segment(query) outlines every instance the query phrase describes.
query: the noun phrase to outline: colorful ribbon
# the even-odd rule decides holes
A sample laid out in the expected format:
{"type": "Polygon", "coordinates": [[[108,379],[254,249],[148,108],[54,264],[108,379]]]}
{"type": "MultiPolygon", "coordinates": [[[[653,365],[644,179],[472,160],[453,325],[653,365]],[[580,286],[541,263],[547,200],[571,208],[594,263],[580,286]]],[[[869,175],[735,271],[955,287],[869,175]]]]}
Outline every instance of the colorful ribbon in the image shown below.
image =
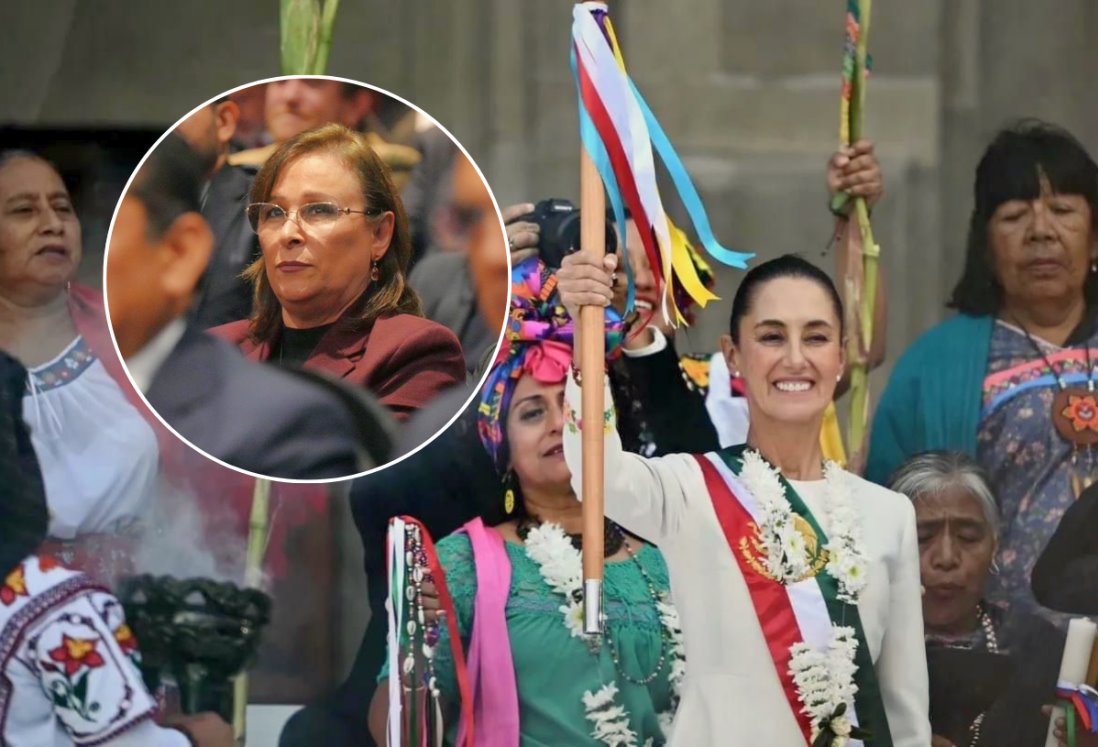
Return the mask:
{"type": "Polygon", "coordinates": [[[1098,733],[1098,691],[1087,685],[1076,685],[1060,681],[1057,686],[1056,693],[1060,705],[1064,711],[1066,731],[1069,747],[1074,747],[1076,740],[1076,726],[1077,722],[1085,732],[1098,733]]]}
{"type": "MultiPolygon", "coordinates": [[[[426,561],[426,569],[419,568],[418,573],[426,573],[435,586],[444,620],[449,632],[449,644],[453,661],[462,721],[466,726],[463,737],[456,747],[470,747],[474,742],[473,699],[465,657],[457,624],[457,613],[432,539],[424,524],[410,516],[391,517],[387,537],[387,566],[389,577],[389,597],[386,604],[388,616],[388,651],[390,710],[387,725],[389,744],[427,746],[429,737],[426,728],[426,718],[417,712],[416,689],[412,690],[408,714],[403,713],[403,689],[400,651],[414,621],[404,617],[409,575],[417,572],[415,562],[407,546],[407,526],[417,526],[426,561]],[[410,728],[407,741],[402,733],[405,720],[410,728]]],[[[410,634],[406,644],[414,646],[427,644],[410,634]]]]}
{"type": "MultiPolygon", "coordinates": [[[[512,268],[512,287],[511,306],[503,343],[482,390],[478,414],[478,433],[485,447],[501,471],[505,470],[502,422],[505,418],[516,382],[526,373],[542,383],[552,384],[564,381],[571,366],[575,325],[562,304],[556,291],[557,279],[539,258],[533,257],[512,268]]],[[[607,358],[611,359],[618,354],[623,339],[623,322],[619,314],[608,306],[605,316],[607,358]]]]}
{"type": "MultiPolygon", "coordinates": [[[[863,78],[858,75],[858,44],[862,36],[862,10],[858,0],[848,0],[844,26],[844,43],[841,73],[840,122],[840,142],[847,145],[857,141],[861,135],[861,126],[866,87],[863,78]]],[[[850,196],[844,192],[838,192],[832,199],[831,210],[841,214],[850,196]]],[[[867,79],[872,68],[872,58],[867,53],[865,58],[864,77],[867,79]]]]}
{"type": "MultiPolygon", "coordinates": [[[[679,285],[689,298],[702,307],[717,298],[704,284],[690,258],[689,241],[667,216],[657,185],[653,145],[668,171],[706,252],[720,263],[743,269],[754,255],[730,251],[717,242],[699,196],[676,151],[626,71],[622,54],[604,4],[595,2],[578,3],[573,10],[572,67],[578,91],[581,141],[598,169],[619,225],[624,223],[623,202],[627,204],[640,233],[658,288],[671,287],[671,294],[663,293],[661,307],[665,319],[672,320],[667,301],[670,294],[675,306],[675,323],[685,321],[674,293],[679,285]]],[[[627,311],[632,311],[634,296],[632,277],[626,262],[629,281],[627,311]]]]}

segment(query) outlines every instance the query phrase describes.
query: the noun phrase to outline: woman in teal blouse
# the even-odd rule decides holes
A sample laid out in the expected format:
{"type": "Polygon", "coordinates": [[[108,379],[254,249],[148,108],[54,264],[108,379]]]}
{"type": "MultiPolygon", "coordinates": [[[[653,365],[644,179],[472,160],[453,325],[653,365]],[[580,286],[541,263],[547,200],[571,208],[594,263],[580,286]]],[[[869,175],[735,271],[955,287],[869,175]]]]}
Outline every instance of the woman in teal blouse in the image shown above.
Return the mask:
{"type": "MultiPolygon", "coordinates": [[[[438,543],[438,555],[453,602],[463,649],[469,653],[469,677],[480,676],[475,698],[492,689],[492,706],[482,708],[475,723],[475,744],[495,747],[590,746],[609,744],[664,745],[677,702],[676,690],[684,672],[681,632],[670,598],[667,569],[659,550],[608,522],[606,527],[604,592],[606,623],[601,645],[593,649],[579,632],[580,608],[571,592],[579,586],[581,513],[562,448],[564,381],[570,369],[572,324],[552,291],[555,281],[539,261],[528,261],[513,269],[512,323],[504,346],[485,385],[478,425],[481,438],[503,475],[499,515],[474,522],[438,543]],[[510,579],[505,589],[487,589],[485,579],[498,579],[501,567],[510,579]],[[491,594],[501,596],[502,619],[492,621],[491,594]],[[477,636],[496,668],[477,659],[477,636]],[[508,649],[501,665],[500,648],[508,649]]],[[[445,624],[432,662],[444,703],[448,745],[458,743],[458,683],[445,624]]],[[[383,671],[381,683],[370,707],[370,730],[383,745],[389,706],[388,671],[383,671]]],[[[621,320],[608,317],[608,350],[620,342],[621,320]]],[[[406,677],[404,688],[420,687],[406,677]]]]}
{"type": "Polygon", "coordinates": [[[1098,348],[1094,311],[1098,292],[1098,166],[1074,136],[1052,125],[1028,120],[998,133],[977,167],[965,269],[949,304],[961,313],[926,332],[900,358],[880,401],[873,424],[866,477],[882,484],[907,457],[926,450],[955,449],[971,455],[990,475],[992,491],[1001,501],[1002,524],[996,561],[999,572],[991,577],[989,598],[1010,613],[1035,607],[1028,576],[1040,552],[1076,496],[1098,476],[1098,348]]]}

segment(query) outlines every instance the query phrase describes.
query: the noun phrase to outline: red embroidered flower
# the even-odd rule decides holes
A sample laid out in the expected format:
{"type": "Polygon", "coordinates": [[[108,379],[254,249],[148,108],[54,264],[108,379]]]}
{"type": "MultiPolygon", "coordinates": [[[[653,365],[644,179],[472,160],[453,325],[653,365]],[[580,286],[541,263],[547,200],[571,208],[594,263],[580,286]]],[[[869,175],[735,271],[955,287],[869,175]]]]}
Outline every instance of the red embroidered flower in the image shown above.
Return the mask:
{"type": "Polygon", "coordinates": [[[38,566],[40,571],[44,573],[48,572],[62,566],[61,562],[53,556],[48,554],[45,554],[38,556],[38,566]]]}
{"type": "Polygon", "coordinates": [[[26,584],[23,564],[19,564],[15,569],[10,572],[4,580],[4,584],[0,589],[0,602],[7,606],[12,605],[18,597],[28,595],[26,584]]]}
{"type": "Polygon", "coordinates": [[[127,624],[123,623],[114,632],[114,637],[124,653],[128,655],[137,650],[137,641],[131,629],[127,624]]]}
{"type": "Polygon", "coordinates": [[[1062,411],[1062,415],[1070,420],[1075,431],[1079,432],[1090,429],[1098,432],[1098,404],[1092,396],[1069,396],[1069,405],[1062,411]]]}
{"type": "Polygon", "coordinates": [[[66,675],[70,677],[85,666],[91,669],[103,666],[105,662],[103,658],[96,650],[98,639],[83,639],[71,638],[67,635],[63,635],[63,641],[61,645],[49,651],[50,659],[64,665],[66,675]]]}

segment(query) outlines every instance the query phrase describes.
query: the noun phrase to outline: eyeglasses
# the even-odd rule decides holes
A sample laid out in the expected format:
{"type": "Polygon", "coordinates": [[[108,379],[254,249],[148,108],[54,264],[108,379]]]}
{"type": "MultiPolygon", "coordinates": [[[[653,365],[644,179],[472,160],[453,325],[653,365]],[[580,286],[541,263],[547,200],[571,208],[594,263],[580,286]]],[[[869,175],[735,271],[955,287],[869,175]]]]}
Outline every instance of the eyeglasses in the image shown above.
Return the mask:
{"type": "Polygon", "coordinates": [[[342,208],[330,201],[305,204],[293,212],[273,203],[252,203],[247,206],[246,214],[253,230],[257,233],[281,230],[287,219],[293,220],[303,227],[307,226],[317,229],[330,227],[343,215],[355,213],[374,218],[378,217],[383,211],[377,209],[369,210],[357,210],[349,208],[342,208]]]}

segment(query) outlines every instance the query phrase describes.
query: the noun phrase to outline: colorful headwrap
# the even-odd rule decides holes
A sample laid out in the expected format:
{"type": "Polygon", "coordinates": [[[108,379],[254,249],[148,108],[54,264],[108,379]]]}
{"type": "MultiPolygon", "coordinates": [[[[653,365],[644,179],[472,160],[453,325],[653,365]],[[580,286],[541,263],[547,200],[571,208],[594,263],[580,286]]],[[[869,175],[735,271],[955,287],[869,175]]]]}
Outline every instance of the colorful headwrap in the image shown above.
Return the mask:
{"type": "MultiPolygon", "coordinates": [[[[483,387],[478,412],[478,435],[501,473],[507,466],[503,463],[503,425],[515,385],[522,376],[528,374],[540,383],[555,384],[564,381],[570,369],[573,356],[574,323],[561,303],[556,291],[557,279],[539,258],[533,257],[512,268],[512,292],[509,317],[503,343],[483,387]]],[[[619,351],[623,334],[623,323],[619,314],[608,306],[605,316],[607,358],[614,358],[619,351]]]]}

